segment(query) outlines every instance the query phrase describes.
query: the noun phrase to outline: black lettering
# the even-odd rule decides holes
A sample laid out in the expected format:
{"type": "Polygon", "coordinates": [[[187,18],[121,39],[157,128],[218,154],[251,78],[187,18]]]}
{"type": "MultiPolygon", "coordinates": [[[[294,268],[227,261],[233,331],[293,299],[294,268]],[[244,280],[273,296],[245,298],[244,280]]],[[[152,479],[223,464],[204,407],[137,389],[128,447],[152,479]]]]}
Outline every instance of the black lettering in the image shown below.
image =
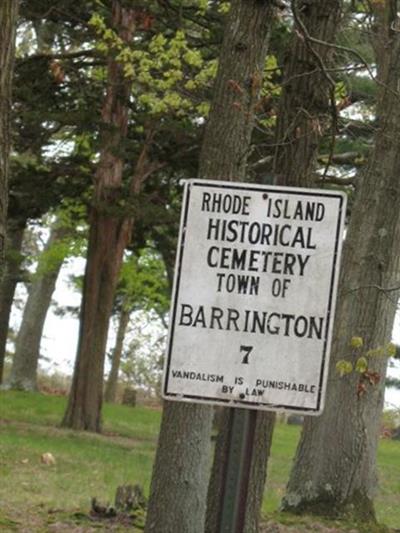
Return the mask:
{"type": "Polygon", "coordinates": [[[249,271],[258,271],[258,267],[257,265],[260,254],[260,251],[256,250],[250,250],[250,254],[248,268],[249,271]]]}
{"type": "Polygon", "coordinates": [[[282,314],[281,317],[282,319],[286,321],[285,326],[284,335],[286,336],[290,336],[290,334],[289,330],[291,321],[292,321],[295,319],[295,315],[282,314]]]}
{"type": "Polygon", "coordinates": [[[210,218],[208,222],[207,240],[218,240],[219,238],[219,234],[220,220],[218,219],[214,219],[210,218]]]}
{"type": "Polygon", "coordinates": [[[252,295],[258,295],[259,289],[260,277],[256,276],[251,276],[251,282],[249,294],[252,295]]]}
{"type": "Polygon", "coordinates": [[[232,248],[223,248],[221,249],[221,253],[220,268],[230,269],[229,268],[229,257],[231,249],[232,248]]]}
{"type": "Polygon", "coordinates": [[[297,337],[303,337],[306,335],[308,327],[308,322],[305,316],[300,316],[298,317],[297,317],[294,323],[294,332],[297,337]]]}
{"type": "Polygon", "coordinates": [[[210,193],[204,191],[202,201],[202,206],[201,210],[204,211],[210,211],[210,207],[209,204],[211,197],[210,193]]]}
{"type": "Polygon", "coordinates": [[[233,242],[237,240],[238,236],[237,225],[238,225],[238,221],[234,220],[230,220],[227,225],[227,229],[230,235],[229,238],[227,234],[226,239],[229,242],[233,242]]]}
{"type": "Polygon", "coordinates": [[[212,259],[212,255],[215,251],[218,255],[219,248],[215,246],[213,246],[209,248],[207,256],[207,262],[208,266],[212,268],[216,268],[218,265],[218,261],[216,260],[213,264],[212,259]]]}
{"type": "Polygon", "coordinates": [[[316,212],[315,221],[322,221],[325,215],[325,205],[321,203],[317,203],[317,208],[316,212]]]}
{"type": "Polygon", "coordinates": [[[279,334],[280,328],[278,327],[280,326],[276,324],[274,327],[271,325],[271,321],[275,318],[277,318],[279,321],[280,315],[277,313],[271,313],[268,318],[267,327],[268,333],[272,334],[273,335],[279,334]]]}
{"type": "Polygon", "coordinates": [[[184,326],[191,326],[192,322],[192,317],[193,309],[191,305],[187,304],[181,304],[181,311],[179,325],[184,326]]]}
{"type": "Polygon", "coordinates": [[[253,311],[252,316],[253,320],[251,332],[253,333],[257,332],[257,328],[259,333],[265,333],[266,325],[267,314],[266,312],[262,312],[262,316],[260,316],[260,313],[256,311],[253,311]]]}
{"type": "Polygon", "coordinates": [[[269,224],[263,224],[263,229],[260,244],[263,244],[270,245],[270,239],[272,232],[272,226],[269,224]]]}
{"type": "Polygon", "coordinates": [[[214,329],[214,322],[217,322],[218,326],[218,329],[223,329],[221,322],[221,318],[223,317],[223,310],[217,307],[211,307],[210,329],[214,329]]]}
{"type": "Polygon", "coordinates": [[[282,273],[282,259],[283,253],[278,253],[278,252],[274,254],[272,265],[272,273],[278,274],[282,273]]]}
{"type": "Polygon", "coordinates": [[[308,255],[304,257],[300,256],[302,255],[297,255],[298,260],[300,269],[300,276],[303,276],[304,274],[304,269],[310,258],[310,256],[308,255]]]}
{"type": "Polygon", "coordinates": [[[201,327],[205,328],[207,327],[206,322],[204,310],[204,308],[203,306],[199,306],[196,316],[192,324],[193,327],[197,327],[198,325],[199,322],[201,326],[201,327]]]}
{"type": "Polygon", "coordinates": [[[232,293],[235,289],[236,284],[235,280],[235,276],[234,274],[230,274],[227,276],[226,283],[226,288],[227,292],[232,293]]]}
{"type": "Polygon", "coordinates": [[[324,318],[322,317],[317,318],[311,315],[310,320],[309,327],[308,338],[312,338],[315,336],[319,339],[321,339],[323,330],[324,318]]]}
{"type": "MultiPolygon", "coordinates": [[[[284,232],[289,231],[291,230],[291,226],[287,224],[283,226],[282,227],[279,234],[279,244],[286,247],[286,246],[290,246],[290,240],[288,240],[284,241],[284,232]]],[[[276,227],[279,228],[279,226],[276,227]]]]}
{"type": "Polygon", "coordinates": [[[247,253],[246,249],[240,250],[233,248],[232,253],[231,269],[238,269],[245,270],[246,262],[246,253],[247,253]]]}
{"type": "Polygon", "coordinates": [[[249,203],[251,199],[251,197],[249,196],[244,196],[243,199],[243,203],[242,214],[244,215],[248,215],[250,214],[249,209],[249,203]]]}
{"type": "Polygon", "coordinates": [[[261,229],[260,224],[256,223],[250,224],[248,238],[250,244],[257,244],[260,240],[261,229]]]}

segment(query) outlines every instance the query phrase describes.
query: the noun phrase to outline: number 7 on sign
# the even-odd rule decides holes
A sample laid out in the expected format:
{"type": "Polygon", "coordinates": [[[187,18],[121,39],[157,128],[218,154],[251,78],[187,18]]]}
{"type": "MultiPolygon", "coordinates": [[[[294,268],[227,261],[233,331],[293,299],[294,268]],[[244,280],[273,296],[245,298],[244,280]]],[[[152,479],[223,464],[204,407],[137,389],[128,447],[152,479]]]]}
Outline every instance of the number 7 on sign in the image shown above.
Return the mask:
{"type": "Polygon", "coordinates": [[[253,346],[249,346],[241,345],[240,348],[240,352],[244,352],[245,354],[242,360],[242,364],[249,364],[249,356],[253,349],[253,346]]]}

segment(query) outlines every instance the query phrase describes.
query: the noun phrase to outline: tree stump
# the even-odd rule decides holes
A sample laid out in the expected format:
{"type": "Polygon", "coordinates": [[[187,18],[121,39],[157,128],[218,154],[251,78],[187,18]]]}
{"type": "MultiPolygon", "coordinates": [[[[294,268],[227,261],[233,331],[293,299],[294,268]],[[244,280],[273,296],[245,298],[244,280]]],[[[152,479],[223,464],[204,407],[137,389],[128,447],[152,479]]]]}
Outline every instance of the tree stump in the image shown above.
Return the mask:
{"type": "Polygon", "coordinates": [[[146,499],[143,493],[142,488],[138,485],[122,485],[117,487],[115,499],[115,507],[118,511],[127,512],[133,511],[146,508],[146,499]]]}

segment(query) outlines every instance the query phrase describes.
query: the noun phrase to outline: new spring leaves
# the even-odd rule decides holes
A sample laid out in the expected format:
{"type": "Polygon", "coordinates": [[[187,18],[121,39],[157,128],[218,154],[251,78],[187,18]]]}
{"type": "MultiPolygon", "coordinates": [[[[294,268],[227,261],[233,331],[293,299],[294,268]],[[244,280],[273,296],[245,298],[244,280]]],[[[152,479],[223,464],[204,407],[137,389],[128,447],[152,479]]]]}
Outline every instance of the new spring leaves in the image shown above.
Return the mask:
{"type": "Polygon", "coordinates": [[[321,412],[334,308],[346,199],[342,193],[193,180],[186,183],[179,244],[164,387],[165,398],[192,401],[202,401],[267,409],[301,410],[310,414],[321,412]]]}

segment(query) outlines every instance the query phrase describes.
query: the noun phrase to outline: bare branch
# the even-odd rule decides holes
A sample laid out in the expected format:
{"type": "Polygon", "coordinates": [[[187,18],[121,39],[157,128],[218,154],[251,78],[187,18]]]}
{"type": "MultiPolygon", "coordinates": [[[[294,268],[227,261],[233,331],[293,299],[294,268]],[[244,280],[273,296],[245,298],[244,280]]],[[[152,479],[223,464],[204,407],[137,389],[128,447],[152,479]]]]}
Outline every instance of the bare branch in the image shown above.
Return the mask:
{"type": "Polygon", "coordinates": [[[344,293],[348,294],[362,290],[375,289],[379,291],[384,293],[384,294],[388,299],[391,302],[397,307],[398,301],[398,299],[395,299],[390,296],[390,293],[393,292],[400,291],[400,285],[395,287],[387,288],[374,284],[370,284],[372,285],[367,285],[354,288],[349,290],[344,293]]]}

